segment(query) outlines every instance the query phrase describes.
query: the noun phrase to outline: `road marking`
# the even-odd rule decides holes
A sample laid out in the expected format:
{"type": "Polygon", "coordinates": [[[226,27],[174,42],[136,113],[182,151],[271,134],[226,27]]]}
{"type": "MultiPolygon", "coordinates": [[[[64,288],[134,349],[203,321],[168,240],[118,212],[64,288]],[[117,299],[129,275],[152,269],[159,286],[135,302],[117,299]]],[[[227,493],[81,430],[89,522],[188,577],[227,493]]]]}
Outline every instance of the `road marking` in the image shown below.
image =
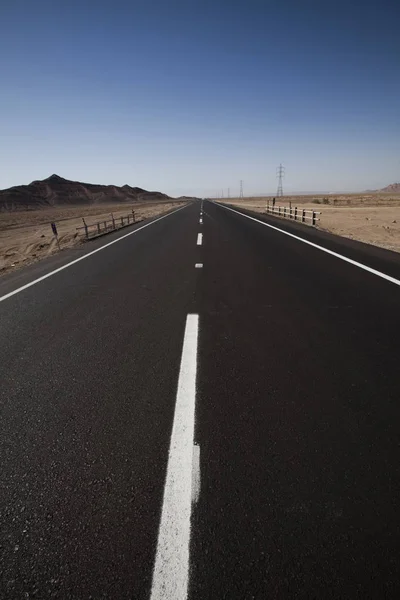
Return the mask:
{"type": "Polygon", "coordinates": [[[200,494],[201,482],[200,457],[200,446],[195,444],[193,447],[193,457],[192,480],[192,503],[196,504],[198,502],[200,494]]]}
{"type": "Polygon", "coordinates": [[[198,233],[197,240],[197,245],[202,245],[202,241],[203,235],[200,233],[198,233]]]}
{"type": "Polygon", "coordinates": [[[20,287],[13,291],[1,297],[0,298],[0,302],[5,300],[16,294],[21,292],[30,287],[81,261],[128,237],[153,224],[185,208],[190,205],[186,205],[172,212],[162,216],[116,239],[70,262],[40,277],[25,285],[20,287]]]}
{"type": "Polygon", "coordinates": [[[200,218],[199,221],[200,224],[204,223],[203,222],[202,218],[200,218]]]}
{"type": "Polygon", "coordinates": [[[195,266],[195,268],[203,268],[203,263],[196,263],[195,266]]]}
{"type": "Polygon", "coordinates": [[[194,431],[198,336],[199,318],[197,314],[188,314],[186,323],[181,360],[173,426],[171,436],[167,472],[164,490],[163,505],[158,537],[157,550],[152,583],[151,600],[186,600],[188,591],[190,526],[191,513],[194,451],[194,431]]]}
{"type": "Polygon", "coordinates": [[[221,207],[261,224],[295,239],[320,250],[368,272],[369,272],[396,285],[400,286],[400,280],[386,274],[345,256],[312,242],[267,223],[255,218],[237,211],[221,204],[217,205],[221,207]]]}

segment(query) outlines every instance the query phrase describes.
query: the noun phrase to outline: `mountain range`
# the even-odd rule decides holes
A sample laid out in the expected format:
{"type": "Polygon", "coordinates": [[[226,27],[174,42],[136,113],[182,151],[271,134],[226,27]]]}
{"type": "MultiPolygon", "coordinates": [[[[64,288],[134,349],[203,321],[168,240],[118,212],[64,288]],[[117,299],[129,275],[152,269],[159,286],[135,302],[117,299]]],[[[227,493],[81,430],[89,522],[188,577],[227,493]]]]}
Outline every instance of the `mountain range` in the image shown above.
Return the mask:
{"type": "Polygon", "coordinates": [[[48,179],[34,181],[30,184],[11,187],[0,191],[0,210],[29,210],[50,207],[73,205],[86,205],[91,204],[157,201],[168,200],[170,197],[160,192],[148,191],[138,187],[109,185],[98,185],[67,180],[53,173],[48,179]]]}

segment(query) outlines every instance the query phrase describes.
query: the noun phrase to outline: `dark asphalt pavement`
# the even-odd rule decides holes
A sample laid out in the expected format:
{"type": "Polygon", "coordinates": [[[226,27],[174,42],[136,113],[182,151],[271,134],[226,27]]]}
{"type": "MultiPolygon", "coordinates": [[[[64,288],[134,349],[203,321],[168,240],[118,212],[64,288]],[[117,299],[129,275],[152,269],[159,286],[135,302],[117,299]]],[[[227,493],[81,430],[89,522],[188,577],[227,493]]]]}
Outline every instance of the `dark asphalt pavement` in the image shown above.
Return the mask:
{"type": "MultiPolygon", "coordinates": [[[[397,598],[400,593],[399,555],[400,521],[400,380],[399,375],[400,287],[223,207],[204,201],[203,225],[199,225],[200,202],[195,202],[40,282],[0,302],[0,482],[0,598],[146,599],[150,597],[186,315],[199,313],[199,336],[195,441],[201,448],[201,487],[199,499],[192,509],[190,599],[397,598]],[[195,245],[199,231],[203,233],[203,246],[195,245]]],[[[272,217],[260,219],[400,279],[400,255],[340,238],[272,217]]],[[[120,232],[0,279],[0,297],[92,250],[123,236],[120,232]]]]}

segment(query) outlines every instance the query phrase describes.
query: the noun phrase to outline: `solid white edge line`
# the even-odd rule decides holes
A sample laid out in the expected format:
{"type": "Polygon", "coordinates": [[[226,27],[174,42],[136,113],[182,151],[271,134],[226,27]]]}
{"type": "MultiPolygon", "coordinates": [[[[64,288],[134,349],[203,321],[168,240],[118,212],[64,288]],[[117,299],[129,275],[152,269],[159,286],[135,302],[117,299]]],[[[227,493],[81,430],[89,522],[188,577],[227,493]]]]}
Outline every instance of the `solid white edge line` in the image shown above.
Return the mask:
{"type": "Polygon", "coordinates": [[[221,204],[216,204],[225,209],[233,212],[270,228],[322,251],[366,271],[371,273],[396,285],[400,286],[400,280],[379,271],[340,254],[330,250],[324,247],[281,229],[277,227],[245,214],[230,208],[221,204]]]}
{"type": "Polygon", "coordinates": [[[200,233],[198,233],[197,240],[197,245],[202,245],[202,241],[203,235],[200,233]]]}
{"type": "Polygon", "coordinates": [[[189,545],[190,541],[193,469],[193,454],[195,410],[199,316],[195,314],[189,314],[186,321],[173,425],[171,436],[168,463],[164,491],[162,511],[158,535],[157,549],[152,581],[151,600],[186,600],[188,591],[189,571],[189,545]]]}
{"type": "Polygon", "coordinates": [[[30,287],[69,267],[118,242],[163,219],[185,208],[190,205],[186,205],[181,207],[146,224],[100,247],[50,272],[11,292],[0,297],[0,302],[5,300],[16,294],[21,292],[30,287]]]}
{"type": "Polygon", "coordinates": [[[195,266],[195,268],[203,268],[203,263],[196,263],[195,266]]]}

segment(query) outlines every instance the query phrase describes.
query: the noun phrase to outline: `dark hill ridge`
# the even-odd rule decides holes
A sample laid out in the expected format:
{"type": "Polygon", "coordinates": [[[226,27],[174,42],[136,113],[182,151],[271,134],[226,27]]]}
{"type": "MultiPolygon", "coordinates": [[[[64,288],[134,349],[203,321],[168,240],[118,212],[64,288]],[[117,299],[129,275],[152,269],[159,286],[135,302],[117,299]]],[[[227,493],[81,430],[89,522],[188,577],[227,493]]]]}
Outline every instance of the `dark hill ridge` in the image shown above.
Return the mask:
{"type": "Polygon", "coordinates": [[[101,185],[77,182],[68,180],[54,174],[47,179],[35,181],[27,185],[16,186],[0,191],[0,210],[26,210],[57,206],[97,204],[119,202],[135,202],[168,200],[170,196],[157,192],[147,191],[137,187],[132,187],[126,184],[121,187],[113,185],[101,185]]]}

